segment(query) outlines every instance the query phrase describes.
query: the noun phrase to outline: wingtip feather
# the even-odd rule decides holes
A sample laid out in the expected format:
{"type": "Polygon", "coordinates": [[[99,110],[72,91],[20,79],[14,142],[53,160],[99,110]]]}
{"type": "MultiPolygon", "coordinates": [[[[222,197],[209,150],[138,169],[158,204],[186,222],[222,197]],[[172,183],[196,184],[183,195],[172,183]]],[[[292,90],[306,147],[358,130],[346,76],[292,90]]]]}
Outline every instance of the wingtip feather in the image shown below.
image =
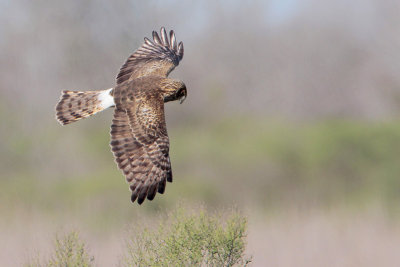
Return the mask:
{"type": "Polygon", "coordinates": [[[135,202],[137,198],[137,194],[136,193],[132,193],[131,198],[131,202],[134,203],[135,202]]]}
{"type": "Polygon", "coordinates": [[[144,41],[147,45],[154,46],[154,44],[151,40],[146,37],[144,37],[144,41]]]}
{"type": "Polygon", "coordinates": [[[176,52],[177,52],[177,45],[176,38],[175,34],[173,30],[170,31],[170,35],[171,49],[176,52]]]}
{"type": "Polygon", "coordinates": [[[164,27],[161,27],[160,34],[161,32],[161,38],[164,46],[165,46],[169,47],[169,43],[166,31],[164,27]]]}
{"type": "Polygon", "coordinates": [[[182,40],[181,42],[179,42],[178,48],[178,52],[177,52],[180,59],[182,59],[184,54],[184,48],[182,40]]]}
{"type": "Polygon", "coordinates": [[[157,32],[155,31],[153,31],[152,34],[154,42],[159,45],[162,45],[162,43],[157,32]]]}

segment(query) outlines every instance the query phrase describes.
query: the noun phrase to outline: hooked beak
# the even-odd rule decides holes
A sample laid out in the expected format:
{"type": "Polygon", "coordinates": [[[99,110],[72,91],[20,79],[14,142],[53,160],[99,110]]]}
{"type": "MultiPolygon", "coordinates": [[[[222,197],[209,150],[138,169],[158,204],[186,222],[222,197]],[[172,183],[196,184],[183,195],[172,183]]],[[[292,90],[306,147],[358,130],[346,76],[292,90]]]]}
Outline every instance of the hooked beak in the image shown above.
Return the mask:
{"type": "Polygon", "coordinates": [[[180,100],[180,104],[182,104],[186,98],[187,96],[187,92],[186,87],[180,91],[179,94],[182,94],[179,99],[180,100]]]}
{"type": "Polygon", "coordinates": [[[188,96],[186,94],[184,95],[180,98],[180,104],[182,104],[186,98],[188,96]]]}

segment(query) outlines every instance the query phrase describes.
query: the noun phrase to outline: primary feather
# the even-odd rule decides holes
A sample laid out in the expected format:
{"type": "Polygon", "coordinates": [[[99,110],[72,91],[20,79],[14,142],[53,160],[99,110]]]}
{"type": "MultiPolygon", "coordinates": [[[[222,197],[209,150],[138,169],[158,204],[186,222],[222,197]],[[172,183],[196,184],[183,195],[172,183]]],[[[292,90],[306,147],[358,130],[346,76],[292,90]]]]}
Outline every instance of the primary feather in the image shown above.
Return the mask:
{"type": "Polygon", "coordinates": [[[170,31],[171,42],[169,42],[164,26],[160,29],[161,35],[161,39],[157,32],[153,31],[152,35],[153,37],[153,42],[146,38],[144,38],[144,42],[126,61],[121,68],[117,76],[117,84],[120,84],[130,79],[140,78],[138,77],[156,75],[166,77],[179,63],[182,60],[184,52],[183,43],[181,42],[177,45],[174,31],[170,31]]]}

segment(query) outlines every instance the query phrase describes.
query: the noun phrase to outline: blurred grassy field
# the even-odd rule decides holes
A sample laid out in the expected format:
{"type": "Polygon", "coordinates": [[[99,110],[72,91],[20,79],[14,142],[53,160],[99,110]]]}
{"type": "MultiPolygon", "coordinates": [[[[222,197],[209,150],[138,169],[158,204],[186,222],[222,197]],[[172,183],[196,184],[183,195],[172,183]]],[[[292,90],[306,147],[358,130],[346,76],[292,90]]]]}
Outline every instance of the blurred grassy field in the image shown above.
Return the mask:
{"type": "MultiPolygon", "coordinates": [[[[171,153],[174,175],[174,183],[168,184],[166,194],[157,196],[156,201],[145,203],[141,209],[151,212],[174,204],[179,198],[195,202],[201,201],[210,206],[233,204],[244,207],[249,206],[267,212],[275,207],[304,205],[308,207],[327,208],[332,206],[365,207],[379,201],[389,212],[398,213],[397,203],[400,199],[400,181],[398,177],[400,170],[400,159],[397,155],[400,148],[400,124],[396,122],[381,123],[342,121],[329,121],[305,124],[286,123],[265,119],[245,117],[234,117],[216,121],[176,124],[170,128],[171,153]]],[[[106,214],[115,213],[122,216],[132,206],[129,202],[129,192],[122,175],[115,165],[108,146],[109,139],[108,126],[98,126],[96,121],[86,120],[84,124],[48,129],[26,136],[17,133],[5,141],[7,155],[3,155],[3,177],[0,181],[0,186],[4,189],[1,198],[3,214],[30,207],[53,215],[61,207],[65,210],[88,206],[106,214]],[[9,209],[10,204],[17,209],[9,209]]]]}
{"type": "MultiPolygon", "coordinates": [[[[139,218],[152,218],[182,202],[189,206],[201,203],[213,211],[234,206],[248,214],[250,223],[250,254],[254,254],[255,267],[268,261],[268,257],[260,251],[270,246],[265,240],[260,240],[258,236],[272,236],[272,227],[283,233],[289,228],[306,227],[291,237],[300,240],[281,240],[280,246],[308,238],[316,233],[337,235],[343,222],[358,237],[358,227],[378,228],[375,243],[385,242],[381,236],[391,240],[388,249],[397,244],[393,235],[399,218],[400,182],[398,175],[400,171],[400,125],[397,121],[382,123],[336,120],[313,123],[297,123],[242,116],[187,122],[172,122],[169,128],[174,179],[173,183],[167,185],[166,193],[140,206],[129,202],[130,193],[122,175],[114,163],[109,147],[109,128],[102,122],[111,116],[111,112],[68,127],[59,127],[52,124],[28,135],[26,131],[17,132],[7,137],[3,144],[0,207],[2,222],[0,229],[2,233],[15,233],[4,238],[15,245],[6,245],[16,254],[20,248],[25,253],[31,249],[29,244],[46,242],[37,239],[46,238],[49,243],[54,233],[71,224],[86,234],[90,246],[106,254],[96,255],[103,262],[115,262],[116,252],[111,249],[119,246],[116,238],[124,235],[122,229],[139,218]],[[276,226],[287,220],[292,220],[293,224],[276,226]],[[113,255],[109,261],[103,259],[108,252],[113,255]],[[28,234],[32,240],[21,247],[21,242],[25,243],[28,234]],[[32,237],[40,232],[42,237],[32,237]],[[24,226],[24,222],[29,222],[29,227],[24,226]]],[[[356,251],[348,257],[364,253],[364,248],[355,246],[356,251]]],[[[270,255],[276,263],[282,262],[275,255],[270,255]]],[[[382,249],[381,258],[388,257],[395,254],[384,254],[382,249]]],[[[334,245],[340,246],[341,240],[336,240],[334,245]]],[[[310,255],[316,251],[309,250],[310,255]]]]}

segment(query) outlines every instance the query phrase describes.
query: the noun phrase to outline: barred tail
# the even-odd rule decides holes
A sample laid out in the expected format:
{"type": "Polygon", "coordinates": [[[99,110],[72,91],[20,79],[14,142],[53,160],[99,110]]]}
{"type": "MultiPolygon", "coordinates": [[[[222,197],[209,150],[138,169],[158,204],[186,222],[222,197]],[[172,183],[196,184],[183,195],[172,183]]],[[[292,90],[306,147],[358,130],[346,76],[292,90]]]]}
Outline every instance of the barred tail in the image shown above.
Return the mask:
{"type": "Polygon", "coordinates": [[[56,107],[56,117],[59,122],[63,125],[65,125],[73,122],[90,116],[115,105],[112,93],[112,88],[104,90],[98,91],[87,91],[83,92],[77,91],[63,91],[59,102],[56,107]]]}

